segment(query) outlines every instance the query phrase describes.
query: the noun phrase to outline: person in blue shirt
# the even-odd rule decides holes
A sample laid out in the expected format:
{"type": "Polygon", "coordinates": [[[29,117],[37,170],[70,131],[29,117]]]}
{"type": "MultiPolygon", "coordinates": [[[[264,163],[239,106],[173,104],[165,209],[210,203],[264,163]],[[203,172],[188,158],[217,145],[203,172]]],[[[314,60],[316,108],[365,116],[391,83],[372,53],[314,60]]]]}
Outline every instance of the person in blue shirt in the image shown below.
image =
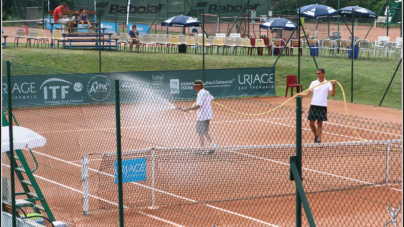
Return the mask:
{"type": "Polygon", "coordinates": [[[128,33],[130,37],[129,36],[130,42],[129,41],[130,46],[129,44],[130,50],[131,53],[132,51],[133,45],[136,44],[137,53],[139,53],[140,43],[140,38],[139,33],[136,29],[136,25],[134,23],[131,28],[133,28],[128,32],[130,33],[128,33]]]}

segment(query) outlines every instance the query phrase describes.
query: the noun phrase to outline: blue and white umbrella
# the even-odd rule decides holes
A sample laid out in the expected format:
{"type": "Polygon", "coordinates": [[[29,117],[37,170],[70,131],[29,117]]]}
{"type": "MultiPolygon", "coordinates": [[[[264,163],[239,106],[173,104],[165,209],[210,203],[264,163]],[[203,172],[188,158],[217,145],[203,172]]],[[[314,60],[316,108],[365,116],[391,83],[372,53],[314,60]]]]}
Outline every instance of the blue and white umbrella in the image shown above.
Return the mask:
{"type": "Polygon", "coordinates": [[[378,15],[371,11],[365,8],[357,6],[346,6],[348,7],[341,8],[338,12],[339,15],[347,16],[348,17],[352,17],[352,8],[354,11],[354,17],[358,17],[367,18],[377,19],[378,17],[378,15]]]}
{"type": "Polygon", "coordinates": [[[296,25],[297,24],[295,24],[289,20],[281,18],[274,18],[264,21],[261,25],[260,23],[260,28],[264,29],[277,30],[281,30],[292,31],[295,29],[296,25]]]}
{"type": "MultiPolygon", "coordinates": [[[[315,4],[310,4],[312,5],[307,5],[300,8],[300,16],[312,19],[317,19],[326,18],[334,16],[338,14],[338,11],[331,7],[323,5],[315,4]]],[[[299,13],[299,7],[297,10],[297,13],[299,13]]]]}
{"type": "Polygon", "coordinates": [[[190,17],[181,15],[182,16],[175,16],[168,19],[161,23],[162,26],[166,26],[183,27],[194,27],[201,26],[202,23],[195,18],[190,17]]]}

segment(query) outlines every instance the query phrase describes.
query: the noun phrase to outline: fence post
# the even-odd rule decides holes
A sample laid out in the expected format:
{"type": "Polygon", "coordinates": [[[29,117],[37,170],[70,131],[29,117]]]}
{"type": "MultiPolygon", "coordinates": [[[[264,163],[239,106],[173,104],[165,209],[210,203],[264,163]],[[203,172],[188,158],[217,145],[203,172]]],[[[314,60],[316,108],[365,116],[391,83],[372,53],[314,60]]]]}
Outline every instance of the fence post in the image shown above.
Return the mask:
{"type": "MultiPolygon", "coordinates": [[[[7,75],[8,97],[8,109],[9,131],[9,137],[10,143],[9,148],[11,153],[10,157],[14,158],[13,136],[13,132],[12,103],[12,97],[11,76],[11,66],[9,61],[7,61],[6,64],[7,75]]],[[[16,211],[15,190],[15,175],[14,171],[15,171],[14,161],[10,161],[11,189],[12,212],[12,227],[16,227],[16,215],[17,215],[16,211]]]]}
{"type": "Polygon", "coordinates": [[[386,170],[385,181],[386,185],[389,181],[388,177],[389,173],[389,169],[390,155],[390,142],[388,142],[387,145],[386,163],[386,170]]]}
{"type": "Polygon", "coordinates": [[[123,199],[122,172],[121,141],[121,135],[120,114],[120,103],[119,84],[119,80],[115,80],[115,101],[116,123],[116,136],[117,142],[116,140],[117,146],[117,161],[118,183],[118,187],[119,219],[119,225],[120,227],[124,227],[124,222],[123,203],[123,199]]]}
{"type": "MultiPolygon", "coordinates": [[[[297,97],[296,100],[296,163],[298,171],[300,177],[301,179],[302,173],[302,163],[301,159],[302,159],[301,147],[302,137],[301,133],[302,129],[302,97],[297,97]]],[[[302,209],[301,198],[298,191],[297,186],[296,189],[296,225],[297,227],[301,227],[302,221],[302,209]]]]}
{"type": "Polygon", "coordinates": [[[88,215],[89,213],[89,172],[88,174],[89,161],[85,154],[82,157],[82,172],[83,190],[83,213],[84,215],[88,215]]]}

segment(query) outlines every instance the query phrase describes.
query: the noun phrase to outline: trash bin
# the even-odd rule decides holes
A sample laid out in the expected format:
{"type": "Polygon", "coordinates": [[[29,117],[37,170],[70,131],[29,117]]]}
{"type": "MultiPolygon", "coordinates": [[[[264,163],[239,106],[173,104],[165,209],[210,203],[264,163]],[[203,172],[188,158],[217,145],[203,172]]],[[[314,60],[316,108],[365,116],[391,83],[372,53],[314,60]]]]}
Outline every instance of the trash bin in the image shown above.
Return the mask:
{"type": "MultiPolygon", "coordinates": [[[[354,59],[357,59],[358,57],[359,50],[359,46],[357,45],[355,45],[354,48],[354,59]]],[[[348,57],[351,58],[352,52],[352,50],[349,50],[348,53],[348,57]]]]}
{"type": "Polygon", "coordinates": [[[186,53],[187,46],[184,44],[180,44],[182,45],[178,45],[178,52],[181,53],[186,53]]]}
{"type": "MultiPolygon", "coordinates": [[[[310,56],[318,56],[318,48],[314,48],[316,49],[310,49],[310,56]]],[[[318,47],[318,45],[314,46],[316,45],[310,45],[310,47],[318,47]]]]}

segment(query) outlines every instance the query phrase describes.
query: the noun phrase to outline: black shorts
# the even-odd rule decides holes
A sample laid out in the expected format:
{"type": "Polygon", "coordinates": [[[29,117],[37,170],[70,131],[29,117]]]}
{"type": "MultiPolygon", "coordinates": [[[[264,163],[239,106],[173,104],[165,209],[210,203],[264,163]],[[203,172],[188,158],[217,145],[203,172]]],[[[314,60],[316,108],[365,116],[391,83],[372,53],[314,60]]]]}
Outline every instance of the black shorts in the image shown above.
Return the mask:
{"type": "Polygon", "coordinates": [[[204,134],[208,132],[209,130],[209,124],[210,120],[207,120],[203,121],[197,121],[196,126],[196,133],[199,134],[204,134]]]}
{"type": "Polygon", "coordinates": [[[316,121],[314,120],[323,121],[327,121],[327,107],[321,106],[311,105],[309,111],[308,117],[307,119],[311,121],[316,121]]]}

